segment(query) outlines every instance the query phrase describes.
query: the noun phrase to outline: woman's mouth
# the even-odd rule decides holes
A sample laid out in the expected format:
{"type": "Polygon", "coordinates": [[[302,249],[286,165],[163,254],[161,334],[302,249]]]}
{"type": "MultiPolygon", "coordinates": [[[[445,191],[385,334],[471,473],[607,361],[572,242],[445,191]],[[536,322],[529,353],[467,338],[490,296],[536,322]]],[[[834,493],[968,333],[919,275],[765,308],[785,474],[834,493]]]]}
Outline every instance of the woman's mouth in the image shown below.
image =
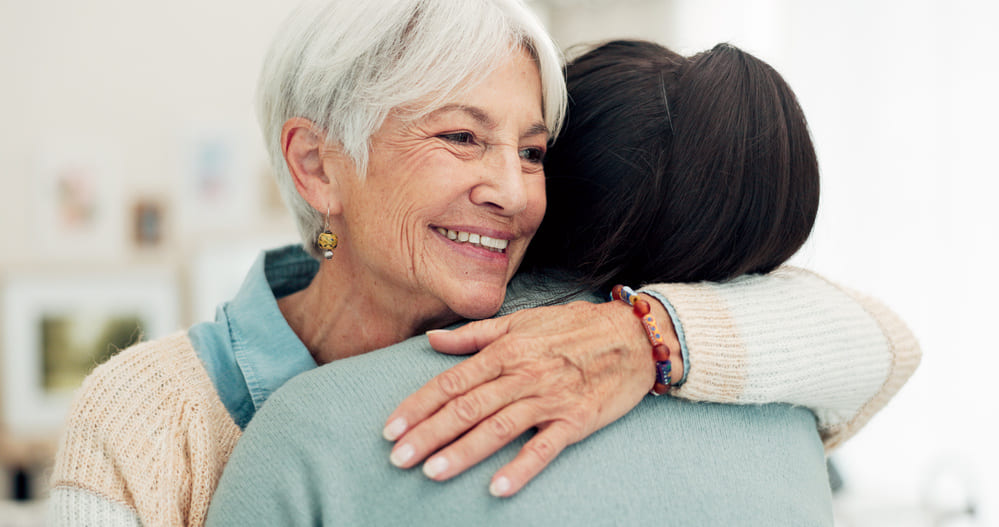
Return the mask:
{"type": "Polygon", "coordinates": [[[509,241],[505,239],[498,239],[474,233],[445,229],[440,227],[435,228],[440,234],[457,243],[468,244],[486,249],[493,252],[504,253],[508,245],[509,241]]]}

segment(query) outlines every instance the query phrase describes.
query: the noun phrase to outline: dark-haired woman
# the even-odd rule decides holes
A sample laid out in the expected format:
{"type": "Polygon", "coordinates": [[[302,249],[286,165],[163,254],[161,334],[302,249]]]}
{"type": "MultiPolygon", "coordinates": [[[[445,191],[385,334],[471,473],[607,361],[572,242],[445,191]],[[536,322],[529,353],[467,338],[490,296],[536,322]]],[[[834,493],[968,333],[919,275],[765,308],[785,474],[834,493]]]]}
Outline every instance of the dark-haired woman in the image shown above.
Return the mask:
{"type": "MultiPolygon", "coordinates": [[[[857,432],[898,390],[917,367],[921,354],[913,335],[896,315],[876,300],[838,286],[806,270],[782,265],[804,243],[813,225],[819,199],[819,172],[805,117],[791,89],[770,65],[726,43],[688,58],[647,41],[613,41],[581,55],[566,68],[570,99],[566,127],[546,156],[548,209],[521,269],[561,273],[580,288],[606,291],[614,284],[642,284],[668,343],[684,360],[673,362],[672,396],[690,400],[741,404],[779,402],[805,406],[814,412],[825,448],[830,451],[857,432]]],[[[509,316],[472,323],[454,332],[431,332],[430,342],[439,352],[479,354],[434,379],[405,401],[387,418],[387,433],[398,422],[406,423],[406,434],[385,434],[398,441],[392,453],[412,450],[403,468],[425,459],[448,468],[431,476],[439,480],[453,476],[497,450],[516,434],[495,434],[498,420],[518,434],[535,426],[541,431],[527,449],[492,478],[492,490],[503,496],[514,494],[562,450],[629,411],[653,385],[652,358],[636,367],[611,344],[619,335],[607,335],[608,347],[591,353],[573,344],[597,340],[591,333],[608,331],[599,323],[577,328],[572,336],[550,316],[527,310],[509,316]],[[613,374],[597,367],[609,360],[622,362],[613,374]]],[[[593,310],[591,305],[576,303],[577,311],[593,310]]]]}
{"type": "MultiPolygon", "coordinates": [[[[539,305],[587,288],[622,282],[728,280],[722,283],[651,286],[643,299],[666,334],[670,315],[677,329],[664,343],[652,338],[643,368],[627,370],[630,359],[614,352],[574,356],[568,348],[590,328],[560,326],[556,308],[528,311],[430,336],[437,349],[486,348],[438,377],[392,414],[385,434],[398,438],[397,419],[424,423],[405,432],[392,450],[393,463],[410,466],[463,431],[462,438],[428,460],[423,470],[435,479],[448,479],[512,439],[517,441],[469,471],[476,478],[497,471],[489,491],[508,497],[549,462],[551,466],[527,492],[508,502],[491,501],[476,484],[434,485],[413,472],[400,474],[370,458],[387,449],[370,435],[380,413],[424,378],[455,363],[447,356],[427,354],[422,338],[339,362],[295,378],[273,396],[247,429],[222,479],[209,519],[221,525],[247,521],[297,523],[515,524],[829,524],[829,492],[816,423],[828,448],[853,433],[896,392],[918,363],[919,351],[908,330],[887,311],[802,270],[776,267],[797,250],[810,232],[818,200],[818,170],[805,121],[791,91],[771,67],[729,45],[687,58],[647,42],[613,42],[589,52],[568,66],[570,109],[568,127],[549,158],[549,215],[535,243],[530,264],[548,277],[522,276],[512,285],[505,311],[539,305]],[[637,381],[616,391],[585,374],[605,368],[616,363],[637,381]],[[660,359],[664,346],[679,367],[676,351],[685,345],[690,366],[672,378],[660,359]],[[681,399],[729,402],[780,401],[809,406],[765,405],[734,406],[695,404],[681,399]],[[649,388],[666,383],[674,396],[635,406],[649,388]],[[566,444],[576,442],[630,410],[621,420],[552,461],[566,444]],[[795,333],[812,322],[827,324],[822,338],[795,333]],[[561,383],[563,368],[583,376],[576,384],[561,383]],[[769,306],[760,302],[759,287],[771,288],[769,306]],[[862,344],[863,350],[834,350],[845,342],[862,344]],[[546,345],[522,338],[534,328],[546,345]],[[534,425],[540,431],[528,439],[520,434],[534,425]],[[818,290],[825,303],[808,306],[818,290]]],[[[588,303],[574,303],[571,309],[587,313],[588,303]]],[[[618,302],[628,317],[633,309],[618,302]]]]}

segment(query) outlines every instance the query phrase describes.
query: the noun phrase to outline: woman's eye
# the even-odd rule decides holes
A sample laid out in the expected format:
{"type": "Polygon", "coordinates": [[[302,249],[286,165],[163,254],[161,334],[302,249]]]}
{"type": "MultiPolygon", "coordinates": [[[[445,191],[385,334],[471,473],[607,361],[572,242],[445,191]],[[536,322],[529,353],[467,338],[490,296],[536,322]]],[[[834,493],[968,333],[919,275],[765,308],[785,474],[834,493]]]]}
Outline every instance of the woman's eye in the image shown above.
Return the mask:
{"type": "Polygon", "coordinates": [[[438,137],[450,142],[458,144],[472,144],[476,141],[474,137],[470,132],[451,132],[453,133],[440,134],[438,137]]]}
{"type": "Polygon", "coordinates": [[[527,162],[540,165],[544,159],[545,153],[544,149],[533,147],[531,148],[525,148],[520,150],[520,157],[527,162]]]}

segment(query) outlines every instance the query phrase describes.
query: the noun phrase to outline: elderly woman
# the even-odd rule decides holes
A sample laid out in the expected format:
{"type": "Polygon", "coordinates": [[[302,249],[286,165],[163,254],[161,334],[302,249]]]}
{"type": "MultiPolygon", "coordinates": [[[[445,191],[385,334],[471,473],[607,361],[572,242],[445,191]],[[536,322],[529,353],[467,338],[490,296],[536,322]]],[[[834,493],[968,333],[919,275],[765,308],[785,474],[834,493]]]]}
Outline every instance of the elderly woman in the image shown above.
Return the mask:
{"type": "MultiPolygon", "coordinates": [[[[259,114],[278,180],[299,225],[304,245],[266,252],[254,265],[235,299],[221,306],[215,322],[198,324],[186,332],[128,349],[97,369],[84,384],[72,411],[53,474],[52,514],[57,523],[199,525],[222,470],[243,429],[270,395],[291,377],[326,363],[365,353],[458,320],[493,315],[502,303],[508,285],[545,210],[543,155],[560,122],[565,96],[556,49],[527,9],[517,0],[397,0],[373,2],[332,1],[296,11],[274,42],[261,77],[259,114]]],[[[610,340],[628,368],[593,362],[587,375],[640,384],[649,377],[648,346],[629,309],[615,302],[590,311],[566,308],[549,319],[604,329],[574,344],[583,352],[607,349],[610,340]]],[[[686,305],[680,298],[672,300],[678,311],[686,305]]]]}
{"type": "Polygon", "coordinates": [[[216,321],[121,352],[87,378],[74,404],[53,473],[52,514],[57,523],[172,525],[201,525],[221,470],[244,427],[269,395],[289,378],[317,365],[363,353],[466,318],[494,315],[545,211],[543,156],[565,110],[565,91],[559,55],[540,24],[527,8],[515,0],[388,0],[375,2],[335,1],[300,9],[273,45],[261,78],[259,115],[280,185],[312,257],[297,246],[267,253],[255,264],[236,298],[220,308],[216,321]],[[441,230],[461,232],[463,244],[449,239],[441,230]]]}
{"type": "MultiPolygon", "coordinates": [[[[442,486],[412,473],[399,473],[377,458],[389,450],[370,430],[379,426],[379,414],[426,376],[454,364],[455,358],[427,353],[427,341],[421,338],[320,368],[294,379],[274,395],[247,430],[223,476],[209,515],[209,525],[385,525],[831,525],[832,510],[821,445],[812,413],[795,406],[696,404],[670,396],[647,402],[562,455],[525,491],[509,501],[494,501],[477,485],[462,481],[442,486]]],[[[732,46],[722,45],[688,58],[648,42],[612,42],[583,55],[566,68],[571,103],[567,128],[550,152],[548,172],[551,203],[569,209],[546,221],[530,251],[532,263],[550,274],[556,268],[569,283],[521,275],[511,287],[505,310],[562,298],[570,291],[621,280],[733,278],[744,270],[767,271],[783,262],[807,238],[818,201],[818,167],[803,115],[790,89],[770,66],[732,46]],[[683,203],[689,196],[722,191],[728,185],[741,189],[709,203],[683,203]],[[636,189],[651,191],[652,196],[635,196],[636,189]]],[[[781,377],[801,368],[805,381],[825,383],[822,372],[769,343],[769,359],[781,377]]],[[[556,421],[471,470],[471,475],[483,478],[549,431],[556,421]]],[[[789,385],[795,381],[772,379],[743,362],[742,376],[726,379],[732,398],[740,395],[742,384],[789,385]]],[[[899,353],[918,360],[918,350],[900,340],[910,336],[903,329],[886,332],[897,340],[899,353]]],[[[915,365],[900,359],[886,391],[891,393],[915,365]]],[[[485,428],[520,435],[509,418],[490,418],[485,428]]],[[[739,277],[723,293],[746,290],[761,277],[739,277]]],[[[863,366],[835,377],[849,384],[851,375],[870,376],[875,368],[863,366]]],[[[871,331],[842,322],[829,326],[829,333],[871,331]]],[[[802,272],[784,268],[776,276],[791,283],[802,272]]],[[[518,383],[500,378],[492,383],[516,391],[518,383]]],[[[739,340],[734,328],[721,339],[739,340]]],[[[753,353],[742,353],[729,358],[741,362],[753,353]]],[[[835,309],[849,320],[850,309],[835,309]]],[[[798,386],[798,398],[811,389],[798,386]]]]}

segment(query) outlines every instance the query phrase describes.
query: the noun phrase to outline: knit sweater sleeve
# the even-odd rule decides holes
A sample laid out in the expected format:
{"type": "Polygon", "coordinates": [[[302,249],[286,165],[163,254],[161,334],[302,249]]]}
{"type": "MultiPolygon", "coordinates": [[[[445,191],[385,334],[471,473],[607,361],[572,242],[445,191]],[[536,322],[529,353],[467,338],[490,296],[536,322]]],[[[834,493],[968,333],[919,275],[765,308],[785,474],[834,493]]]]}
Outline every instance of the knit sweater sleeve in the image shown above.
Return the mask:
{"type": "Polygon", "coordinates": [[[725,283],[659,284],[645,286],[666,298],[676,314],[676,323],[685,340],[689,370],[684,384],[670,394],[688,400],[743,404],[778,402],[804,406],[814,411],[826,450],[834,448],[857,432],[895,394],[916,369],[922,355],[916,339],[903,322],[880,302],[839,286],[810,271],[786,265],[767,275],[745,276],[725,283]]]}
{"type": "Polygon", "coordinates": [[[108,518],[115,518],[114,524],[128,525],[129,517],[146,526],[191,526],[203,524],[211,496],[240,431],[230,417],[185,335],[179,334],[126,349],[96,369],[85,381],[74,401],[53,470],[52,483],[51,524],[56,525],[105,525],[108,518]]]}

